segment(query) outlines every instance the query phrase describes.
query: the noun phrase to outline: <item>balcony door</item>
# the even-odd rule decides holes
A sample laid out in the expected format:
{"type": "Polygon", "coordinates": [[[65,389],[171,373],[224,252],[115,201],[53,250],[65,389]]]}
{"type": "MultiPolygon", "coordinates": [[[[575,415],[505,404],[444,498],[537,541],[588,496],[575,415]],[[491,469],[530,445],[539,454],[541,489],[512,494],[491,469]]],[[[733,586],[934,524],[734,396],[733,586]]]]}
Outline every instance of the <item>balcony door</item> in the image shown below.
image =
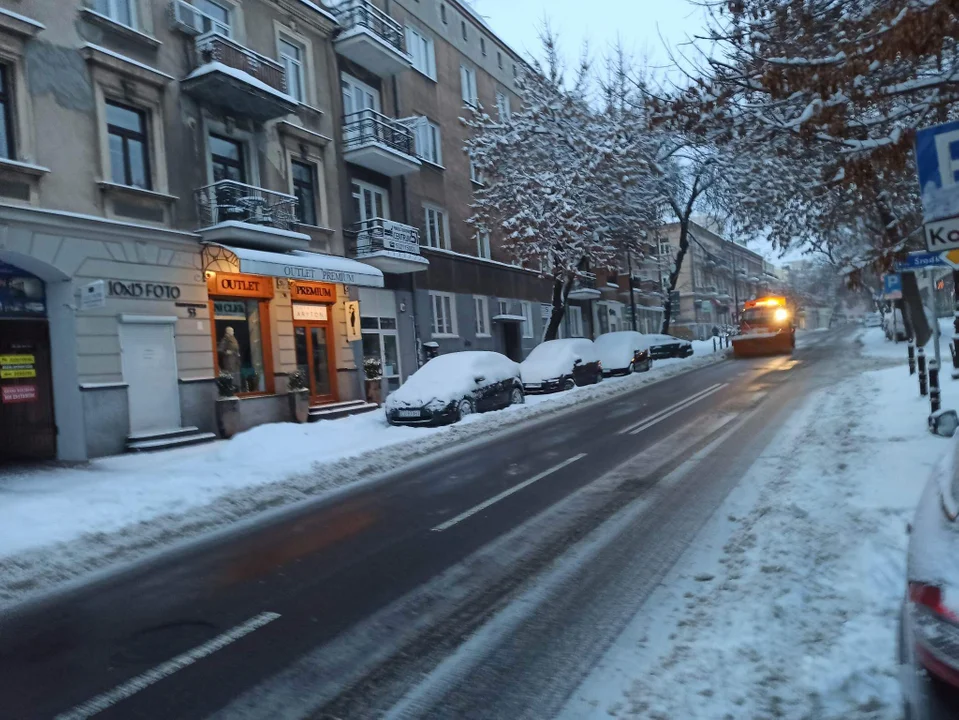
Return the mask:
{"type": "Polygon", "coordinates": [[[247,175],[244,145],[242,142],[210,133],[209,138],[209,147],[213,181],[230,180],[247,184],[247,175]]]}
{"type": "Polygon", "coordinates": [[[344,108],[344,139],[347,145],[362,141],[371,140],[375,137],[376,129],[371,112],[376,113],[381,113],[381,98],[378,90],[344,73],[341,77],[341,85],[344,108]]]}
{"type": "Polygon", "coordinates": [[[389,200],[388,193],[385,189],[369,184],[354,180],[352,183],[353,211],[356,222],[364,223],[375,218],[389,219],[389,200]]]}

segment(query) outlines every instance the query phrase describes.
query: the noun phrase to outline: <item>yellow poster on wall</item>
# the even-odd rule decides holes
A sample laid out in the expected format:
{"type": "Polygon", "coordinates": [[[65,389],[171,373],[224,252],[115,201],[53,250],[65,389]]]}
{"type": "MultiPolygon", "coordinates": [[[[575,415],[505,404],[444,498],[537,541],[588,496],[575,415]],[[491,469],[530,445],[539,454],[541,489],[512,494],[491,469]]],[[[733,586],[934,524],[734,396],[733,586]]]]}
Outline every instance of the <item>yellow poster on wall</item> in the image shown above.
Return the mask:
{"type": "Polygon", "coordinates": [[[0,366],[15,365],[31,365],[35,364],[35,356],[31,354],[20,354],[16,355],[0,355],[0,366]]]}
{"type": "Polygon", "coordinates": [[[36,377],[36,370],[31,368],[29,369],[0,369],[0,379],[11,379],[34,378],[36,377]]]}

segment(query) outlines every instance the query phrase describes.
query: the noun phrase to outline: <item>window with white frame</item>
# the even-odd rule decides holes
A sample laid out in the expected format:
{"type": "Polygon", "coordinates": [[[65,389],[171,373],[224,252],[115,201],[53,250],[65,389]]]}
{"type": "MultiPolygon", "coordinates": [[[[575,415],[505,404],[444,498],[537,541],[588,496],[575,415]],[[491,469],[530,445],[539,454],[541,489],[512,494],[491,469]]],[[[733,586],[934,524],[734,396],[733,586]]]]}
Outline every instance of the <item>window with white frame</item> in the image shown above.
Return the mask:
{"type": "Polygon", "coordinates": [[[426,246],[439,249],[450,249],[448,216],[444,210],[433,206],[424,205],[425,227],[425,234],[426,246]]]}
{"type": "Polygon", "coordinates": [[[302,45],[282,36],[278,41],[278,48],[280,60],[285,70],[287,86],[287,93],[301,104],[307,102],[306,91],[305,50],[302,45]]]}
{"type": "Polygon", "coordinates": [[[431,306],[432,336],[457,336],[457,326],[455,314],[455,298],[452,294],[430,291],[431,306]]]}
{"type": "Polygon", "coordinates": [[[421,158],[435,165],[442,165],[442,150],[440,129],[438,125],[425,118],[421,118],[416,125],[416,132],[415,134],[417,155],[421,158]]]}
{"type": "Polygon", "coordinates": [[[212,0],[191,0],[202,19],[202,32],[215,32],[228,37],[232,37],[231,7],[225,3],[216,2],[212,0]]]}
{"type": "Polygon", "coordinates": [[[496,103],[499,119],[502,121],[508,121],[511,116],[511,110],[509,98],[507,94],[503,92],[497,91],[496,96],[496,103]]]}
{"type": "Polygon", "coordinates": [[[488,231],[478,231],[476,235],[477,241],[477,253],[478,257],[486,259],[491,259],[490,234],[488,231]]]}
{"type": "Polygon", "coordinates": [[[508,315],[508,305],[507,301],[502,300],[498,300],[497,303],[498,311],[498,315],[508,315]]]}
{"type": "Polygon", "coordinates": [[[474,183],[480,185],[485,185],[485,178],[482,172],[478,170],[472,158],[471,157],[469,161],[470,175],[470,180],[474,183]]]}
{"type": "Polygon", "coordinates": [[[474,296],[475,328],[475,334],[479,337],[490,337],[490,324],[489,317],[488,298],[484,296],[474,296]]]}
{"type": "Polygon", "coordinates": [[[461,82],[462,98],[465,104],[476,106],[478,103],[478,98],[476,72],[474,69],[461,64],[461,82]]]}
{"type": "Polygon", "coordinates": [[[659,255],[662,257],[666,257],[670,256],[672,251],[672,247],[670,242],[668,238],[660,238],[659,243],[659,255]]]}
{"type": "Polygon", "coordinates": [[[99,13],[118,23],[134,29],[137,23],[136,10],[136,0],[95,0],[94,9],[99,13]]]}
{"type": "Polygon", "coordinates": [[[522,325],[522,333],[524,338],[531,338],[534,336],[533,315],[532,306],[529,301],[521,301],[522,314],[524,318],[522,325]]]}
{"type": "Polygon", "coordinates": [[[406,30],[407,48],[412,58],[412,65],[415,69],[436,81],[436,65],[434,45],[433,39],[421,31],[407,25],[406,30]]]}
{"type": "Polygon", "coordinates": [[[582,308],[578,306],[570,305],[567,309],[569,336],[574,338],[577,337],[583,337],[583,329],[582,308]]]}

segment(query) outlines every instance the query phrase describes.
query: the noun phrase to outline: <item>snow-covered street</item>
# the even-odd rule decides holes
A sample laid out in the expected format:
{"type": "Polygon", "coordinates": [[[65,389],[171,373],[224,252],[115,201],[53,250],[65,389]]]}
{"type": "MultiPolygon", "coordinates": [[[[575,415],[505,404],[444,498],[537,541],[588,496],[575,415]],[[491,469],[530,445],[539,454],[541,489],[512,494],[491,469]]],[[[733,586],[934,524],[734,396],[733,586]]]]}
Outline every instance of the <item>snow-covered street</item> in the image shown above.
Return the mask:
{"type": "MultiPolygon", "coordinates": [[[[885,343],[878,328],[862,334],[863,358],[855,359],[844,381],[815,392],[789,420],[723,504],[587,680],[573,694],[562,717],[722,720],[735,718],[896,719],[901,717],[895,648],[898,606],[904,593],[906,529],[931,468],[950,444],[926,431],[928,399],[919,397],[916,377],[907,375],[904,344],[885,343]],[[895,361],[893,368],[870,369],[895,361]]],[[[959,405],[959,385],[946,378],[943,390],[944,408],[959,405]]]]}

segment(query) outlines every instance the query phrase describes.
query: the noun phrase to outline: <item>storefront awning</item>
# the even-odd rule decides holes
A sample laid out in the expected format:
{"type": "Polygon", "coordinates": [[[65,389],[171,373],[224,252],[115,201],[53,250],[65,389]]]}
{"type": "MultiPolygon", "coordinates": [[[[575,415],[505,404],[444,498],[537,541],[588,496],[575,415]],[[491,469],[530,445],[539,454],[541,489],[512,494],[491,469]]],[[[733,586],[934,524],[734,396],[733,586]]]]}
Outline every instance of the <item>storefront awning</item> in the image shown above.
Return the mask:
{"type": "Polygon", "coordinates": [[[313,252],[298,250],[283,253],[259,250],[209,243],[208,246],[224,250],[236,257],[239,272],[248,274],[287,278],[295,280],[304,280],[341,283],[347,285],[378,288],[384,287],[384,275],[379,269],[352,259],[313,252]]]}

